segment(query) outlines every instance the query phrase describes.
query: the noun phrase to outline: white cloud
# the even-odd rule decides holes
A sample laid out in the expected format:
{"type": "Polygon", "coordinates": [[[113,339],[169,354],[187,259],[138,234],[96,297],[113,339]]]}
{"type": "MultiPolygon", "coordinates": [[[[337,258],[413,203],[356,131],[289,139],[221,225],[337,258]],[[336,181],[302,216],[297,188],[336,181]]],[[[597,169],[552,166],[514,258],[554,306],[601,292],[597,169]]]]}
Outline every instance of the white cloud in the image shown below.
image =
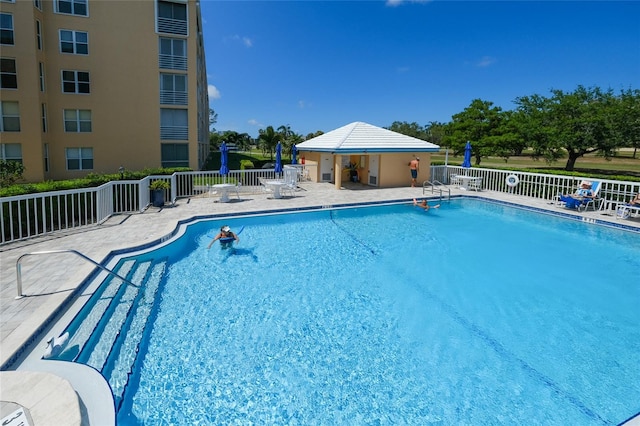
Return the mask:
{"type": "Polygon", "coordinates": [[[299,100],[298,103],[298,107],[301,109],[303,109],[309,105],[303,100],[299,100]]]}
{"type": "Polygon", "coordinates": [[[386,0],[386,6],[392,7],[396,7],[407,3],[428,3],[432,0],[386,0]]]}
{"type": "Polygon", "coordinates": [[[475,65],[478,67],[487,67],[491,65],[496,62],[496,59],[492,57],[488,56],[484,56],[478,61],[477,61],[475,65]]]}
{"type": "Polygon", "coordinates": [[[215,99],[219,99],[221,96],[220,92],[219,91],[214,85],[210,84],[208,86],[208,92],[209,100],[215,99]]]}
{"type": "Polygon", "coordinates": [[[233,42],[239,42],[243,44],[247,47],[249,48],[253,46],[253,42],[250,38],[245,36],[241,36],[236,34],[236,35],[229,36],[225,37],[225,41],[229,40],[233,42]]]}
{"type": "Polygon", "coordinates": [[[259,120],[254,119],[250,119],[249,121],[248,119],[248,124],[252,126],[263,127],[265,126],[257,121],[259,120]]]}

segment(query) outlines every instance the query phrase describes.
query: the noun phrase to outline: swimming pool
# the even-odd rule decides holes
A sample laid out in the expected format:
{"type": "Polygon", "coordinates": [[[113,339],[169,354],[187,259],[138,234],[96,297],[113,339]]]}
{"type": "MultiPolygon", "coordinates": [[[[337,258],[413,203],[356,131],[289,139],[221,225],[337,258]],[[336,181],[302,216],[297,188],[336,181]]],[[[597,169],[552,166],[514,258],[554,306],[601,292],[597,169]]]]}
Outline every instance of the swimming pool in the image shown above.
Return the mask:
{"type": "MultiPolygon", "coordinates": [[[[145,285],[141,288],[123,285],[96,295],[88,305],[103,304],[112,324],[121,322],[132,337],[118,339],[119,329],[111,329],[109,339],[89,338],[85,346],[72,344],[60,359],[77,359],[101,370],[113,387],[120,424],[195,423],[316,424],[453,424],[537,423],[552,424],[617,424],[640,412],[640,331],[636,315],[640,289],[635,278],[640,262],[640,243],[636,234],[584,224],[488,202],[459,199],[427,213],[406,205],[369,207],[195,222],[172,244],[119,262],[119,273],[145,285]],[[233,250],[205,249],[223,222],[238,231],[244,225],[240,244],[233,250]],[[128,318],[121,316],[135,296],[141,298],[141,314],[128,318]]],[[[104,328],[86,310],[67,328],[73,336],[104,328]]]]}

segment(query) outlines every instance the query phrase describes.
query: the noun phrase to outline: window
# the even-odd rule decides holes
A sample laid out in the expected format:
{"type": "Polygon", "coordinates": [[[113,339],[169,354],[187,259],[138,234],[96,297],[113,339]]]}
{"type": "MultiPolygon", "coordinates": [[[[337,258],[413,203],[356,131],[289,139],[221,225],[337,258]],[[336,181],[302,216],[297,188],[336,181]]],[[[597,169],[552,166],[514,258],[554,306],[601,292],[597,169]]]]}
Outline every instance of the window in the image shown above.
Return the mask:
{"type": "Polygon", "coordinates": [[[159,67],[162,68],[180,70],[187,70],[186,40],[182,39],[160,38],[159,55],[159,67]]]}
{"type": "Polygon", "coordinates": [[[91,110],[64,110],[64,124],[65,132],[92,132],[91,114],[91,110]]]}
{"type": "Polygon", "coordinates": [[[161,124],[160,135],[162,140],[188,140],[188,115],[186,109],[163,109],[161,111],[161,124]]]}
{"type": "Polygon", "coordinates": [[[34,0],[34,7],[35,7],[41,11],[42,11],[42,0],[34,0]]]}
{"type": "Polygon", "coordinates": [[[88,16],[87,9],[87,0],[55,0],[56,12],[65,14],[69,14],[83,16],[88,16]]]}
{"type": "Polygon", "coordinates": [[[86,32],[69,30],[59,30],[60,38],[60,51],[63,53],[80,54],[84,55],[88,54],[88,33],[86,32]]]}
{"type": "Polygon", "coordinates": [[[163,168],[184,167],[189,167],[188,154],[188,144],[161,144],[161,165],[163,168]]]}
{"type": "Polygon", "coordinates": [[[42,132],[45,133],[47,132],[47,117],[46,104],[42,103],[44,104],[41,104],[41,108],[42,126],[42,132]]]}
{"type": "Polygon", "coordinates": [[[157,28],[158,32],[184,35],[188,35],[187,14],[187,5],[184,3],[176,3],[165,1],[158,1],[158,11],[157,28]]]}
{"type": "Polygon", "coordinates": [[[13,161],[21,163],[23,162],[21,144],[15,143],[2,143],[0,146],[0,159],[7,161],[13,161]]]}
{"type": "Polygon", "coordinates": [[[65,148],[66,156],[67,170],[88,170],[93,169],[93,148],[65,148]]]}
{"type": "Polygon", "coordinates": [[[10,45],[14,45],[14,36],[13,15],[5,13],[0,13],[0,44],[10,45]]]}
{"type": "Polygon", "coordinates": [[[90,93],[89,73],[87,72],[63,70],[62,75],[63,93],[77,93],[81,94],[90,93]]]}
{"type": "Polygon", "coordinates": [[[2,101],[0,104],[0,113],[2,120],[0,126],[0,131],[7,132],[20,132],[20,122],[19,109],[18,102],[10,101],[2,101]]]}
{"type": "Polygon", "coordinates": [[[161,74],[160,79],[160,104],[187,105],[188,101],[187,86],[187,76],[183,74],[161,74]]]}
{"type": "Polygon", "coordinates": [[[41,24],[39,20],[36,20],[36,36],[37,48],[38,50],[42,50],[42,31],[41,24]]]}
{"type": "Polygon", "coordinates": [[[44,162],[44,170],[45,172],[49,172],[50,165],[49,150],[49,144],[44,144],[43,148],[44,162]]]}
{"type": "Polygon", "coordinates": [[[17,89],[17,80],[16,63],[15,59],[9,58],[0,58],[0,88],[5,89],[17,89]]]}
{"type": "Polygon", "coordinates": [[[43,92],[45,91],[45,84],[44,65],[41,61],[39,64],[39,77],[40,91],[43,92]]]}

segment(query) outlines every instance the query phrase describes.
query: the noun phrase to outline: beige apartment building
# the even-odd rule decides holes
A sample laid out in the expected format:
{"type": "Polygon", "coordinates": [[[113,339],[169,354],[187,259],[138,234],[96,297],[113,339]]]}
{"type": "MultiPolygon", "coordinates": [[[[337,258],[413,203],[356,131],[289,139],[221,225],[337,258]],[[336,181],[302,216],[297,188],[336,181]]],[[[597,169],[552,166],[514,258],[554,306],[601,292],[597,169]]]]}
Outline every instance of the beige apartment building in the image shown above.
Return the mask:
{"type": "Polygon", "coordinates": [[[162,167],[190,167],[196,171],[202,167],[209,153],[208,132],[209,112],[206,69],[199,0],[0,0],[1,62],[0,159],[21,161],[25,168],[24,178],[30,182],[84,177],[89,173],[117,173],[120,167],[129,170],[162,167]]]}

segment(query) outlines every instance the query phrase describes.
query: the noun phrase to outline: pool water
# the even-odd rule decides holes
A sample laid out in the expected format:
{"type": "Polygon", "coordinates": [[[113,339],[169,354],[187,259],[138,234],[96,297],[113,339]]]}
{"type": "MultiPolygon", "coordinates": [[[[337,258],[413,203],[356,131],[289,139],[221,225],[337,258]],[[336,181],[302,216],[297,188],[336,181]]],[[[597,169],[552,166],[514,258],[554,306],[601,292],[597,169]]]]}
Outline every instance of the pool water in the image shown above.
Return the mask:
{"type": "Polygon", "coordinates": [[[618,424],[640,411],[640,327],[638,319],[640,251],[639,235],[486,202],[457,200],[426,212],[407,204],[206,221],[192,224],[178,242],[145,255],[170,258],[154,320],[139,349],[141,361],[131,376],[118,416],[118,424],[322,424],[618,424]],[[243,232],[235,249],[205,248],[223,223],[243,232]]]}

